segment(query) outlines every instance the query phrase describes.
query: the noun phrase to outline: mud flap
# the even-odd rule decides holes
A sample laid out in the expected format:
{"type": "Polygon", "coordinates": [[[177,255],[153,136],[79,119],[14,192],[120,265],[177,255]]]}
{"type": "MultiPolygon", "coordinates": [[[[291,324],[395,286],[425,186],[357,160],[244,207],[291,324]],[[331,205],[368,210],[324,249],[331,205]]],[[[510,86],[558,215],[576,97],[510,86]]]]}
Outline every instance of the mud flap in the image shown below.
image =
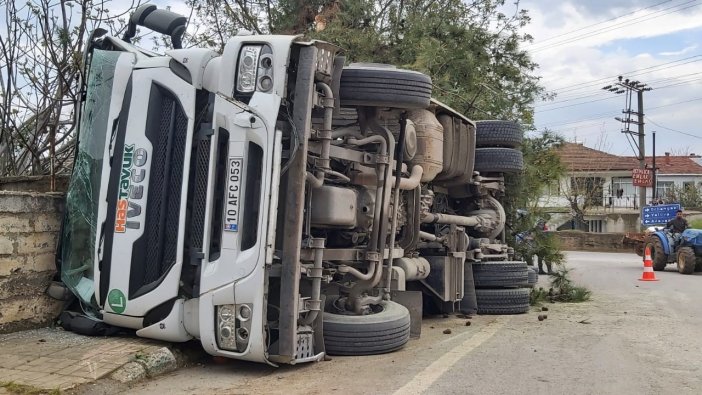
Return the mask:
{"type": "Polygon", "coordinates": [[[407,308],[410,313],[410,338],[419,338],[421,334],[421,326],[423,311],[422,291],[405,291],[393,290],[391,293],[391,300],[407,308]]]}
{"type": "Polygon", "coordinates": [[[320,295],[321,303],[320,305],[322,309],[317,316],[313,323],[314,337],[314,354],[326,353],[323,332],[324,305],[326,307],[326,295],[320,295]]]}

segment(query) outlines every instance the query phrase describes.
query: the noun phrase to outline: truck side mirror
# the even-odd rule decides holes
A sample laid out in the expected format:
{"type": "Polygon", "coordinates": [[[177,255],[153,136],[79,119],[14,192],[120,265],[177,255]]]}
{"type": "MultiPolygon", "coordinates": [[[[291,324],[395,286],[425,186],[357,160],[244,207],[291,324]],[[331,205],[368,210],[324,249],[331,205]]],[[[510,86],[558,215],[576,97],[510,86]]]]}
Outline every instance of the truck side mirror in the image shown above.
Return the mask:
{"type": "Polygon", "coordinates": [[[145,4],[138,7],[131,16],[127,30],[123,37],[124,41],[129,42],[136,35],[136,25],[143,26],[158,33],[169,35],[174,49],[182,49],[182,35],[184,34],[187,21],[186,17],[170,11],[157,9],[156,5],[150,4],[145,4]]]}

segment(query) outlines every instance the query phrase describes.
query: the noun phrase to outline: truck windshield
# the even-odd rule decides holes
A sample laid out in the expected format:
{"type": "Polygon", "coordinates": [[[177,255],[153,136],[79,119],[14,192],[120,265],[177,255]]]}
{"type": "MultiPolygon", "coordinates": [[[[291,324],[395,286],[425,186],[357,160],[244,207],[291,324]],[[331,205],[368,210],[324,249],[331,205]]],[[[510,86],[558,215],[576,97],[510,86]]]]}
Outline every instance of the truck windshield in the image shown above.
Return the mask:
{"type": "Polygon", "coordinates": [[[73,170],[66,198],[66,209],[61,240],[62,245],[61,258],[61,279],[83,303],[95,305],[93,262],[95,258],[96,238],[98,230],[98,210],[102,179],[102,170],[108,131],[107,126],[115,67],[120,53],[107,51],[95,50],[92,56],[92,60],[87,82],[87,90],[79,128],[79,141],[73,170]]]}

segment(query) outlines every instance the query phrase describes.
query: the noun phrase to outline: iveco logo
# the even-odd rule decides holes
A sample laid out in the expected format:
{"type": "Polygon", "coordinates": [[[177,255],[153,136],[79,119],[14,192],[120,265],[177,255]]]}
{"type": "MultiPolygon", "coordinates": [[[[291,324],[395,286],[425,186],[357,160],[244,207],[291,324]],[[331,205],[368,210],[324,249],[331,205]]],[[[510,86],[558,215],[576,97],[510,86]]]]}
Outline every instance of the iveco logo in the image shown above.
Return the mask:
{"type": "Polygon", "coordinates": [[[134,145],[125,145],[121,169],[119,185],[119,192],[116,210],[115,233],[124,233],[127,228],[134,229],[140,229],[140,223],[131,219],[140,216],[142,208],[138,201],[143,198],[144,185],[139,185],[145,179],[146,171],[142,167],[146,164],[147,158],[147,151],[142,148],[135,149],[134,145]]]}

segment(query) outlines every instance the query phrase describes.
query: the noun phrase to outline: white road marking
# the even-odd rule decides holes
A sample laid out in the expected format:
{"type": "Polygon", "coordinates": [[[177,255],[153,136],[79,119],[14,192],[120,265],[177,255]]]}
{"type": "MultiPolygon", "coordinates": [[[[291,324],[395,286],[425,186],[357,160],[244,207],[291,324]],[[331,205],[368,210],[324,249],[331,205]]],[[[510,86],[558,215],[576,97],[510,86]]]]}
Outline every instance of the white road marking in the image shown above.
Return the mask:
{"type": "Polygon", "coordinates": [[[468,339],[442,356],[416,375],[413,379],[397,390],[393,395],[399,395],[420,394],[425,391],[436,381],[454,365],[473,350],[489,339],[503,327],[509,320],[510,316],[502,316],[489,323],[477,333],[466,333],[460,336],[470,336],[468,339]]]}

